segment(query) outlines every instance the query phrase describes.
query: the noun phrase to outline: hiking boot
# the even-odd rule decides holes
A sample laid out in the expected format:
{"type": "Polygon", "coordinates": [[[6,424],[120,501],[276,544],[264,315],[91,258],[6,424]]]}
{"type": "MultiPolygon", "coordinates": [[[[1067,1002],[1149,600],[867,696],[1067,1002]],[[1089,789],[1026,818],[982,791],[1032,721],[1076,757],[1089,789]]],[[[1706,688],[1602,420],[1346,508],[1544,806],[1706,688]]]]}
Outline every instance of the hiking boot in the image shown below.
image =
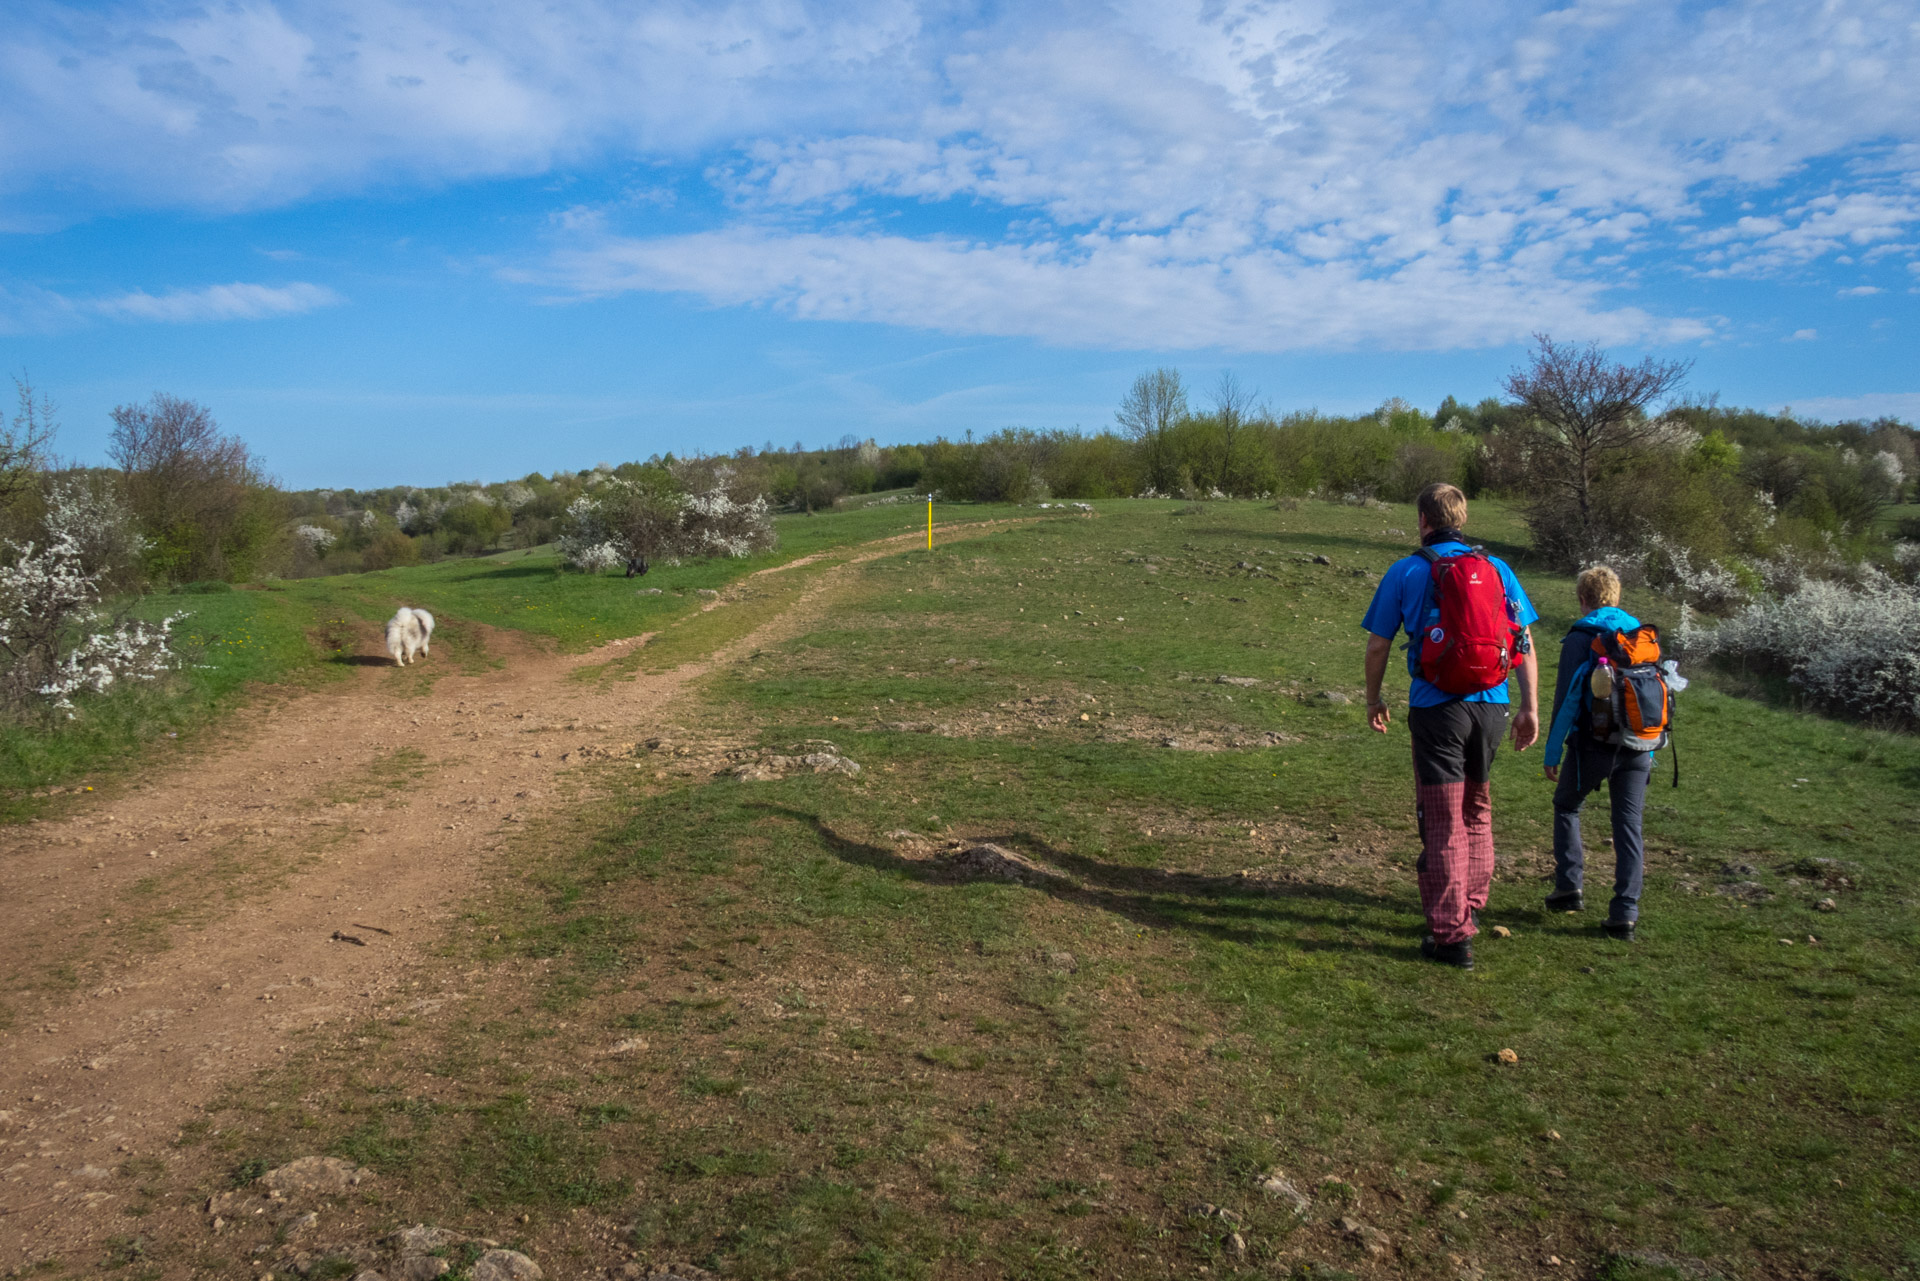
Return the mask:
{"type": "Polygon", "coordinates": [[[1581,912],[1584,907],[1582,890],[1572,890],[1548,895],[1544,900],[1544,907],[1551,912],[1581,912]]]}
{"type": "Polygon", "coordinates": [[[1633,921],[1625,921],[1607,920],[1602,926],[1604,932],[1611,938],[1624,942],[1633,942],[1637,923],[1633,921]]]}
{"type": "Polygon", "coordinates": [[[1430,934],[1422,942],[1421,953],[1426,959],[1468,970],[1474,969],[1474,960],[1470,942],[1465,940],[1452,943],[1440,944],[1430,934]]]}

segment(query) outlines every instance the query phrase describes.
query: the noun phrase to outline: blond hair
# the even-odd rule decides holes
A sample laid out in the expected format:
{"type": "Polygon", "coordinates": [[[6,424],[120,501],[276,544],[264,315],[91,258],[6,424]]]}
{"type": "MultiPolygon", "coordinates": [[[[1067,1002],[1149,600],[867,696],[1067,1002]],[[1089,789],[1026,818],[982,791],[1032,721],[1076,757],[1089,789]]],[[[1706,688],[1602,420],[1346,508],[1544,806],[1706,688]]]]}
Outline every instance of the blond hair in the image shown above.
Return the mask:
{"type": "Polygon", "coordinates": [[[1582,605],[1590,609],[1606,606],[1618,606],[1621,598],[1621,581],[1617,573],[1609,566],[1601,565],[1585,569],[1577,578],[1577,594],[1582,605]]]}
{"type": "Polygon", "coordinates": [[[1418,514],[1425,518],[1429,527],[1434,530],[1458,528],[1465,523],[1467,516],[1467,500],[1462,491],[1451,483],[1435,482],[1422,489],[1416,500],[1418,514]]]}

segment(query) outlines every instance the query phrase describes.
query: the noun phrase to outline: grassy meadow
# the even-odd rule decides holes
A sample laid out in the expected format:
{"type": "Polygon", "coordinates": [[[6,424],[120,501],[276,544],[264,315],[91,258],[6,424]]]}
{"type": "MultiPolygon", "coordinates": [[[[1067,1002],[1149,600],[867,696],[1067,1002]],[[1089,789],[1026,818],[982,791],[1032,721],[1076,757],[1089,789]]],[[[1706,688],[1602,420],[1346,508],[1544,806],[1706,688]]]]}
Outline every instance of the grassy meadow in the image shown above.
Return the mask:
{"type": "MultiPolygon", "coordinates": [[[[340,1037],[318,1034],[272,1076],[237,1087],[187,1139],[210,1180],[313,1151],[353,1157],[382,1175],[359,1210],[371,1223],[440,1222],[527,1247],[557,1276],[684,1263],[730,1277],[1259,1276],[1886,1278],[1920,1276],[1920,982],[1913,851],[1920,828],[1920,745],[1696,683],[1680,704],[1681,787],[1661,767],[1648,803],[1649,870],[1639,943],[1604,940],[1599,913],[1545,915],[1552,810],[1538,752],[1503,753],[1494,780],[1500,867],[1474,973],[1421,963],[1406,724],[1381,737],[1364,726],[1358,620],[1381,570],[1409,548],[1412,512],[1331,505],[1125,501],[859,564],[829,612],[793,639],[715,671],[665,732],[689,754],[586,768],[573,804],[516,837],[420,982],[448,1000],[434,1015],[392,1010],[340,1037]],[[863,770],[752,783],[691,766],[736,743],[782,747],[826,739],[863,770]],[[1036,885],[956,880],[931,856],[949,842],[986,839],[1052,871],[1036,885]],[[1304,1216],[1257,1185],[1275,1166],[1311,1200],[1304,1216]]],[[[246,681],[326,678],[328,621],[368,628],[401,598],[441,611],[450,635],[469,621],[522,629],[569,648],[663,627],[755,562],[655,571],[642,598],[626,580],[558,577],[537,558],[507,556],[199,599],[196,624],[237,657],[204,679],[210,706],[246,681]]],[[[1482,503],[1468,531],[1515,561],[1544,617],[1536,632],[1546,658],[1575,611],[1571,581],[1528,569],[1519,524],[1482,503]]],[[[918,513],[885,507],[783,521],[780,559],[898,533],[918,513]]],[[[1590,899],[1605,903],[1604,821],[1588,823],[1590,899]]],[[[177,1247],[217,1269],[216,1242],[177,1247]]]]}
{"type": "MultiPolygon", "coordinates": [[[[511,629],[569,653],[670,625],[699,609],[698,589],[715,589],[761,569],[842,545],[888,537],[921,525],[924,509],[909,503],[874,504],[828,517],[779,517],[780,548],[755,558],[656,567],[642,579],[562,573],[550,548],[360,574],[251,584],[236,590],[217,583],[146,597],[136,607],[143,618],[184,614],[175,631],[185,663],[166,689],[119,690],[105,698],[82,696],[79,718],[31,724],[0,723],[0,824],[45,811],[48,789],[81,789],[107,776],[193,746],[194,734],[215,724],[219,715],[274,687],[306,688],[346,677],[353,667],[384,651],[379,629],[401,603],[427,607],[437,615],[436,645],[456,664],[485,661],[471,625],[511,629]]],[[[969,521],[1007,515],[1018,509],[972,505],[944,512],[943,519],[969,521]]],[[[422,672],[420,688],[430,688],[432,672],[422,672]]]]}

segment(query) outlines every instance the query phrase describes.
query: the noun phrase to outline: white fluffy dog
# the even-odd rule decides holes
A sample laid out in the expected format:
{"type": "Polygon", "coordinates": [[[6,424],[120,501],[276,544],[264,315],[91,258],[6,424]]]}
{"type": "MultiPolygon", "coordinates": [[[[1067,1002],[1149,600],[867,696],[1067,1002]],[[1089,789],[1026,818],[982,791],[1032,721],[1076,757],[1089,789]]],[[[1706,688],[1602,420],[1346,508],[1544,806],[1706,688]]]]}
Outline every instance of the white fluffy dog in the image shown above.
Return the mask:
{"type": "Polygon", "coordinates": [[[435,621],[427,610],[402,606],[387,623],[385,632],[387,649],[397,665],[404,665],[415,660],[416,656],[430,654],[430,641],[435,621]]]}

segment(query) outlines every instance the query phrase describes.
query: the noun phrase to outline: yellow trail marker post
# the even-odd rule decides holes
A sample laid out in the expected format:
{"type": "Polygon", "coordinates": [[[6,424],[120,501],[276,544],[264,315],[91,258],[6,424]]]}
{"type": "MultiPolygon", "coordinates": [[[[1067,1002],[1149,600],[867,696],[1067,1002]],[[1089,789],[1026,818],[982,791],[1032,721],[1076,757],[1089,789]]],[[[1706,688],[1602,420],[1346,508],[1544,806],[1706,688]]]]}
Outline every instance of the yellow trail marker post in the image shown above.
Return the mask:
{"type": "Polygon", "coordinates": [[[930,552],[933,548],[933,496],[930,492],[927,501],[927,548],[930,552]]]}

